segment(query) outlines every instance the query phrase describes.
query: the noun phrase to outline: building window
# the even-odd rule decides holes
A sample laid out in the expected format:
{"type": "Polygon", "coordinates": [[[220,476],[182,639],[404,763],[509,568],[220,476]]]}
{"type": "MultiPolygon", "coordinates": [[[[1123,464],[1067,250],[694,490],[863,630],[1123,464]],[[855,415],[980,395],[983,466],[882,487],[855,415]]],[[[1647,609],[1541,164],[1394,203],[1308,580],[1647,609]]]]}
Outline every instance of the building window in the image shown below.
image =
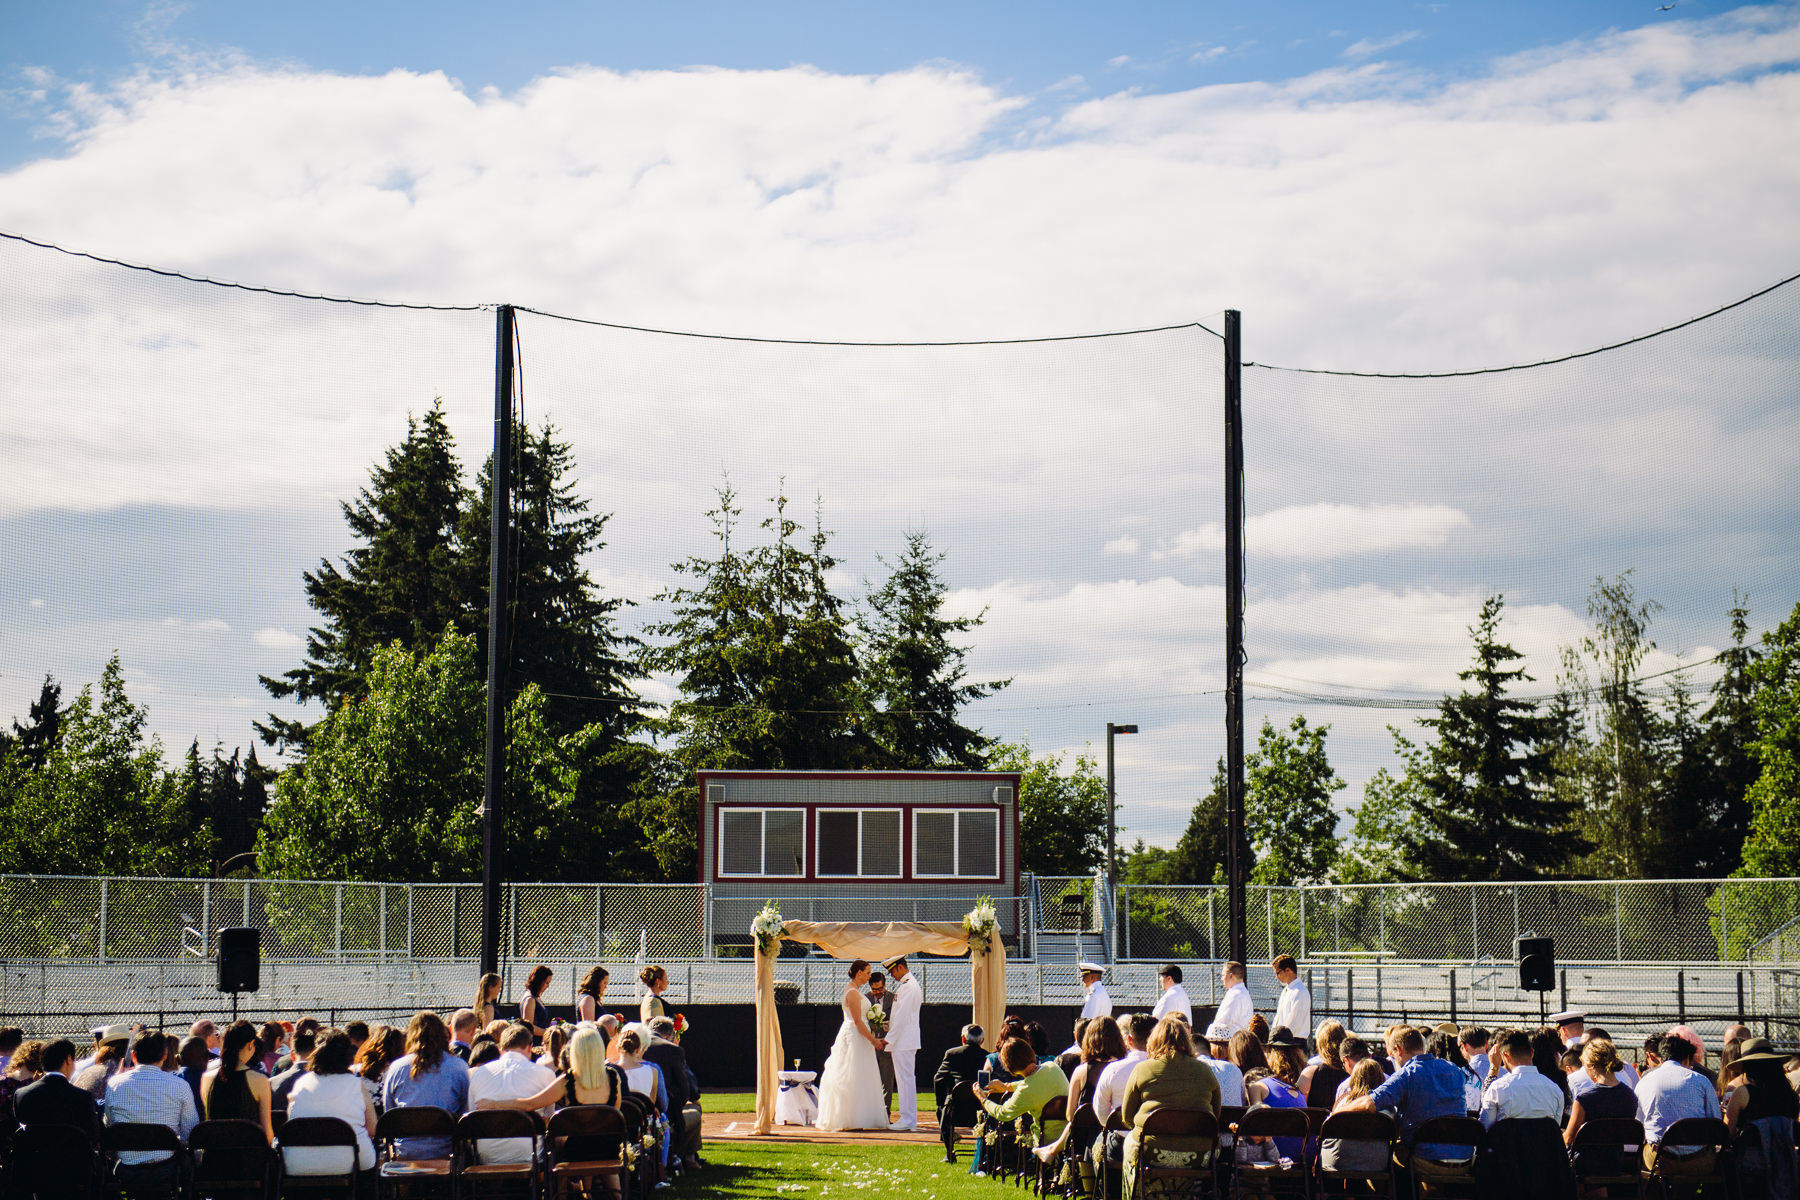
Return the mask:
{"type": "Polygon", "coordinates": [[[899,809],[820,809],[817,815],[817,874],[821,877],[901,878],[901,814],[899,809]]]}
{"type": "Polygon", "coordinates": [[[727,808],[720,810],[719,873],[721,877],[797,877],[804,874],[804,810],[796,808],[760,809],[727,808]]]}
{"type": "Polygon", "coordinates": [[[991,809],[963,810],[939,809],[920,809],[914,813],[914,877],[974,878],[993,879],[1000,875],[999,850],[999,811],[991,809]]]}

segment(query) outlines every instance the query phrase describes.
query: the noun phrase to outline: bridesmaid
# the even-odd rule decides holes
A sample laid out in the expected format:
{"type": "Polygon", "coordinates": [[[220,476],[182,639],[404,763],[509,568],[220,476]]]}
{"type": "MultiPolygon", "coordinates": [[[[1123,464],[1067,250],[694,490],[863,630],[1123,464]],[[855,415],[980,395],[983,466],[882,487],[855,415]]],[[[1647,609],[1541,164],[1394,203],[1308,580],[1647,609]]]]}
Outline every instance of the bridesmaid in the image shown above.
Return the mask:
{"type": "Polygon", "coordinates": [[[599,1008],[607,988],[609,974],[604,967],[594,966],[582,979],[578,987],[578,995],[576,1005],[578,1022],[598,1022],[599,1008]]]}
{"type": "Polygon", "coordinates": [[[532,1028],[534,1041],[541,1041],[550,1024],[548,1009],[542,999],[542,995],[553,977],[553,972],[548,966],[540,964],[532,969],[526,981],[525,990],[520,1003],[520,1020],[532,1028]]]}
{"type": "Polygon", "coordinates": [[[647,989],[640,1003],[640,1020],[647,1025],[654,1017],[669,1015],[661,996],[668,988],[668,979],[666,970],[658,965],[648,965],[641,971],[639,978],[647,989]]]}
{"type": "Polygon", "coordinates": [[[484,973],[480,978],[475,999],[472,1008],[478,1018],[479,1028],[484,1029],[496,1019],[495,1007],[504,981],[498,973],[484,973]]]}

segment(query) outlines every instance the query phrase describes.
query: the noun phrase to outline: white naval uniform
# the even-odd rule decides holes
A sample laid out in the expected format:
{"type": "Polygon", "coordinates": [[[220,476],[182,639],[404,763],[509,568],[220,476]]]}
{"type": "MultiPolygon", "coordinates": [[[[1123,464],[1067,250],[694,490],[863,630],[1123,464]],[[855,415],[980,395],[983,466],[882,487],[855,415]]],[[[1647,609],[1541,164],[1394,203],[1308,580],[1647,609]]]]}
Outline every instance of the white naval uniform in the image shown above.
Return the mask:
{"type": "Polygon", "coordinates": [[[1111,1016],[1113,1007],[1110,997],[1101,981],[1097,981],[1087,988],[1079,1018],[1086,1020],[1111,1016]]]}

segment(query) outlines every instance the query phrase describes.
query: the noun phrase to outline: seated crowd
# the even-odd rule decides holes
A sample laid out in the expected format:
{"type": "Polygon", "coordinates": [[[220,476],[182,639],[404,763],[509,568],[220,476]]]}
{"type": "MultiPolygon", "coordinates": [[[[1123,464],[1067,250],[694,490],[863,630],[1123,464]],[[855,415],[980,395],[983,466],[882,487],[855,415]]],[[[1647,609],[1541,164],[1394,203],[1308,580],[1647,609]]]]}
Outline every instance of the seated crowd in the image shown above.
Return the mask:
{"type": "MultiPolygon", "coordinates": [[[[1282,1024],[1271,1029],[1244,1007],[1195,1034],[1184,994],[1170,1012],[1096,1016],[1076,1022],[1076,1047],[1052,1057],[1043,1027],[1008,1016],[993,1054],[982,1054],[983,1029],[966,1027],[961,1045],[946,1054],[934,1080],[948,1159],[955,1162],[955,1125],[976,1127],[973,1173],[1054,1172],[1067,1194],[1097,1195],[1104,1172],[1120,1172],[1119,1193],[1132,1200],[1139,1163],[1222,1177],[1232,1172],[1317,1173],[1385,1193],[1384,1176],[1400,1184],[1474,1178],[1492,1194],[1523,1194],[1546,1185],[1553,1194],[1606,1195],[1604,1178],[1711,1176],[1721,1169],[1717,1148],[1727,1146],[1744,1195],[1795,1196],[1795,1130],[1800,1111],[1800,1057],[1781,1054],[1741,1025],[1729,1028],[1713,1070],[1700,1035],[1684,1024],[1643,1041],[1641,1065],[1630,1064],[1605,1030],[1585,1028],[1582,1013],[1559,1013],[1560,1024],[1494,1031],[1446,1022],[1430,1027],[1394,1024],[1377,1035],[1357,1035],[1335,1019],[1321,1022],[1310,1045],[1282,1024]],[[1713,1145],[1668,1145],[1664,1135],[1686,1117],[1718,1121],[1713,1145]],[[1148,1124],[1159,1108],[1209,1115],[1185,1136],[1177,1119],[1148,1124]],[[1304,1120],[1255,1116],[1285,1108],[1304,1120]]],[[[1244,969],[1234,962],[1225,968],[1226,987],[1242,986],[1244,969]]],[[[1164,967],[1164,989],[1179,987],[1178,967],[1164,967]]]]}
{"type": "MultiPolygon", "coordinates": [[[[634,1092],[653,1109],[662,1144],[647,1172],[662,1184],[675,1174],[702,1168],[700,1090],[669,1015],[629,1024],[611,1013],[567,1027],[528,1007],[525,1021],[481,1020],[475,1009],[458,1010],[447,1022],[433,1011],[420,1011],[402,1028],[353,1020],[330,1029],[314,1018],[258,1026],[242,1019],[223,1029],[208,1020],[195,1021],[185,1038],[138,1026],[110,1025],[93,1030],[94,1045],[85,1055],[70,1039],[27,1040],[17,1028],[0,1029],[0,1150],[22,1130],[39,1125],[71,1126],[96,1147],[106,1126],[137,1122],[165,1126],[184,1142],[204,1120],[251,1122],[290,1175],[353,1173],[370,1180],[377,1166],[376,1128],[382,1112],[413,1107],[439,1108],[453,1117],[496,1108],[535,1112],[547,1121],[555,1110],[572,1106],[621,1105],[634,1092]],[[356,1147],[280,1145],[285,1123],[306,1117],[334,1117],[350,1127],[356,1147]]],[[[172,1152],[121,1150],[112,1169],[120,1180],[156,1185],[182,1168],[172,1152]]],[[[475,1152],[482,1163],[530,1161],[532,1138],[479,1139],[475,1152]]],[[[445,1159],[453,1153],[449,1137],[399,1137],[390,1149],[396,1159],[445,1159]]],[[[616,1135],[608,1146],[562,1147],[559,1154],[618,1158],[625,1151],[616,1135]]]]}

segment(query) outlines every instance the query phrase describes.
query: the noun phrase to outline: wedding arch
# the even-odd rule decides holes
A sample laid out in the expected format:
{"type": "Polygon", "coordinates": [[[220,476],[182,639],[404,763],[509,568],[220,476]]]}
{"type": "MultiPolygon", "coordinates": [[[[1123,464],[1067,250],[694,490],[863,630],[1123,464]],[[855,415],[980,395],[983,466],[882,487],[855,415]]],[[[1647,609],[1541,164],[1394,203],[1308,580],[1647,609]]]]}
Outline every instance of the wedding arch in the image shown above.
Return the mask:
{"type": "Polygon", "coordinates": [[[967,955],[970,961],[973,1021],[992,1037],[1003,1019],[1006,1000],[1005,953],[993,904],[984,897],[961,922],[816,922],[783,920],[773,902],[766,906],[751,925],[755,951],[755,1004],[757,1037],[755,1134],[773,1132],[777,1081],[784,1054],[774,992],[774,964],[781,940],[816,945],[837,959],[865,959],[873,963],[908,954],[967,955]]]}

